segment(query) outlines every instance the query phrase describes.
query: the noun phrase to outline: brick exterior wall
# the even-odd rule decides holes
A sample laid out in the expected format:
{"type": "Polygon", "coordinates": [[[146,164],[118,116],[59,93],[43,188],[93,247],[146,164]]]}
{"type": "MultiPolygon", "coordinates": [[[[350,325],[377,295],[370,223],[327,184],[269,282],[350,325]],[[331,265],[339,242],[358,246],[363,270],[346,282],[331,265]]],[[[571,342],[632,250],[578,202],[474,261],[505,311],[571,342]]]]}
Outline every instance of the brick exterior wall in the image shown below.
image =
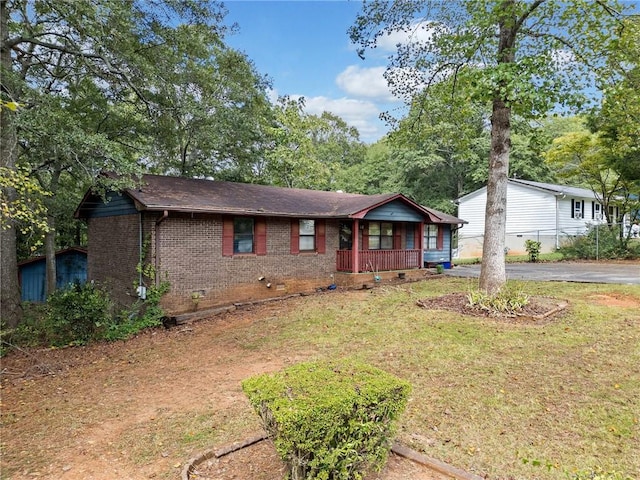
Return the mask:
{"type": "Polygon", "coordinates": [[[338,221],[326,220],[326,254],[304,253],[294,255],[290,254],[290,218],[267,218],[267,255],[244,254],[227,257],[222,257],[222,217],[213,215],[170,214],[156,229],[160,242],[152,241],[154,259],[158,262],[160,278],[169,280],[171,287],[161,303],[167,312],[175,314],[239,302],[256,300],[294,293],[310,292],[333,283],[338,245],[338,221]],[[194,294],[200,296],[196,306],[192,298],[194,294]]]}
{"type": "Polygon", "coordinates": [[[87,273],[88,281],[94,281],[107,288],[113,300],[120,306],[128,306],[137,298],[133,283],[139,278],[136,269],[139,259],[139,214],[93,218],[88,219],[88,252],[87,273]]]}

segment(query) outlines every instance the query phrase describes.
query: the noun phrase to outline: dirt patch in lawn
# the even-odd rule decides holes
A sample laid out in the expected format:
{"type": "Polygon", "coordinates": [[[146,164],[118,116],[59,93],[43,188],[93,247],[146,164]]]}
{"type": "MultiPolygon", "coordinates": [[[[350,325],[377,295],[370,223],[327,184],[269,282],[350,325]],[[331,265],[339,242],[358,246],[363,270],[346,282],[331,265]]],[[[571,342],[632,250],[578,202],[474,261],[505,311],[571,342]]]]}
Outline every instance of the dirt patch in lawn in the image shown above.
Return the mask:
{"type": "MultiPolygon", "coordinates": [[[[290,314],[306,301],[314,301],[312,296],[262,304],[198,322],[169,329],[154,329],[127,341],[61,349],[34,349],[16,350],[3,358],[0,372],[2,460],[2,477],[9,479],[53,478],[65,480],[150,479],[178,479],[185,464],[193,455],[215,446],[229,444],[260,428],[240,387],[242,380],[256,374],[275,371],[313,357],[317,352],[302,350],[288,351],[259,347],[280,318],[290,314]]],[[[282,465],[267,443],[259,447],[228,456],[211,467],[210,478],[220,479],[281,478],[282,465]]],[[[370,480],[398,480],[405,477],[420,480],[441,480],[447,478],[405,459],[392,456],[386,471],[370,480]]],[[[343,292],[358,297],[362,292],[343,292]]]]}
{"type": "Polygon", "coordinates": [[[640,300],[634,297],[616,294],[599,294],[595,295],[592,295],[588,297],[600,305],[609,306],[628,308],[640,308],[640,300]]]}
{"type": "Polygon", "coordinates": [[[467,294],[463,293],[452,293],[443,296],[421,299],[416,302],[418,306],[428,309],[437,309],[451,311],[467,315],[488,318],[494,318],[501,321],[512,323],[521,323],[529,325],[534,324],[545,324],[555,319],[563,313],[568,306],[568,302],[550,297],[533,296],[529,298],[529,303],[521,308],[517,313],[507,313],[494,310],[484,309],[477,306],[470,305],[467,294]]]}

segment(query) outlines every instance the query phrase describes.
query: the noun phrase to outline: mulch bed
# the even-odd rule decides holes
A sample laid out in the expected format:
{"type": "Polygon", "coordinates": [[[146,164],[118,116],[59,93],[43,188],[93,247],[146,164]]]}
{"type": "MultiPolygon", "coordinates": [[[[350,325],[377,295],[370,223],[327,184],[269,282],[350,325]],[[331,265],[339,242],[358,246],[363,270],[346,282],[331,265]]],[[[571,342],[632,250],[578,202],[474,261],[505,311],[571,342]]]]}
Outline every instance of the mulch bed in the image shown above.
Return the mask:
{"type": "Polygon", "coordinates": [[[511,323],[534,324],[545,324],[555,319],[565,311],[568,306],[568,302],[558,299],[549,297],[535,296],[530,297],[528,304],[523,307],[516,313],[506,313],[470,305],[467,294],[463,293],[453,293],[438,297],[426,298],[416,301],[417,305],[426,309],[435,309],[451,311],[471,316],[487,318],[492,318],[511,323]]]}

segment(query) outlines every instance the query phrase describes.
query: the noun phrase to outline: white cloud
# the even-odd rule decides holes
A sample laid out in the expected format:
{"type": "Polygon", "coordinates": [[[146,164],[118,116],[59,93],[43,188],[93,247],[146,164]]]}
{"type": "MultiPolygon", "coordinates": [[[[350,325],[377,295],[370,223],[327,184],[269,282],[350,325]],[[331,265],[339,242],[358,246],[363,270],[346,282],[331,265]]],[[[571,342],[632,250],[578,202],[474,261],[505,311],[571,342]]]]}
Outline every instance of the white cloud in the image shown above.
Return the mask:
{"type": "Polygon", "coordinates": [[[366,100],[361,100],[349,98],[332,99],[324,96],[318,96],[314,97],[305,97],[305,111],[310,114],[321,115],[325,110],[340,117],[349,125],[357,128],[360,134],[361,141],[369,142],[373,142],[379,139],[386,133],[387,129],[384,124],[379,118],[380,110],[373,102],[366,100]]]}
{"type": "Polygon", "coordinates": [[[403,29],[395,30],[384,34],[378,38],[376,43],[377,47],[383,50],[391,52],[396,52],[398,43],[404,45],[411,43],[415,43],[426,44],[431,43],[434,35],[439,28],[444,28],[442,24],[438,24],[431,21],[419,21],[411,24],[403,29]]]}
{"type": "Polygon", "coordinates": [[[359,98],[367,98],[385,102],[393,102],[398,100],[392,94],[384,75],[387,68],[383,66],[364,68],[354,65],[350,65],[337,76],[336,83],[340,89],[349,95],[359,98]]]}

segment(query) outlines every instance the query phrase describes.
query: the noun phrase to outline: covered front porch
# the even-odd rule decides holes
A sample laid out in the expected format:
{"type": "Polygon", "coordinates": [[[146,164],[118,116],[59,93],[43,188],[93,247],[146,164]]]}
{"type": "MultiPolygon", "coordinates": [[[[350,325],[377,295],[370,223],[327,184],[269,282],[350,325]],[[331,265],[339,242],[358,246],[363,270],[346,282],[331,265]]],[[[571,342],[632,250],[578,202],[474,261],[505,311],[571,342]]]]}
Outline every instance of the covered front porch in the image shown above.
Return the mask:
{"type": "Polygon", "coordinates": [[[369,214],[366,219],[355,219],[341,223],[340,228],[340,241],[339,248],[336,252],[336,271],[356,274],[364,272],[378,272],[420,269],[423,264],[422,238],[424,230],[423,217],[416,215],[404,215],[403,221],[392,221],[399,217],[397,210],[382,213],[376,211],[377,215],[369,214]]]}
{"type": "Polygon", "coordinates": [[[339,272],[350,272],[354,273],[365,272],[374,272],[400,270],[414,269],[421,268],[422,250],[418,249],[400,249],[398,250],[362,250],[358,251],[348,250],[338,250],[336,253],[336,270],[339,272]]]}

